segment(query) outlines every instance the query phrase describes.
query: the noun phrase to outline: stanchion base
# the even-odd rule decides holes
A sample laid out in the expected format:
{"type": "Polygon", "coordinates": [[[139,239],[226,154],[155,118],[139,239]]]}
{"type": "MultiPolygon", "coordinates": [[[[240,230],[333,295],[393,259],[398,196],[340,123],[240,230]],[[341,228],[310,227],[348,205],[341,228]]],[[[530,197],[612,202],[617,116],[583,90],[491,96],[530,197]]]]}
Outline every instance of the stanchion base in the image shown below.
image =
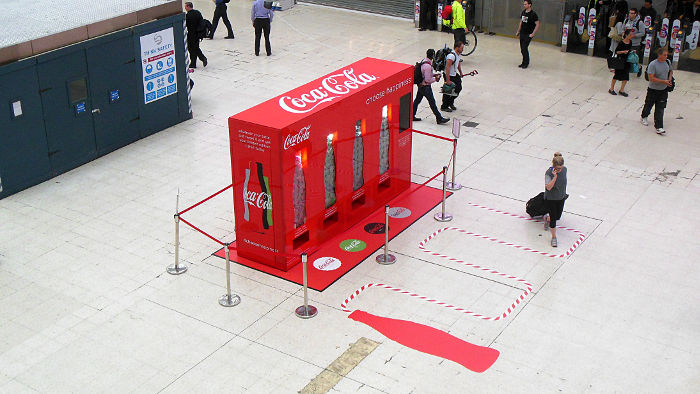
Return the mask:
{"type": "Polygon", "coordinates": [[[434,215],[434,219],[437,221],[442,222],[452,221],[453,217],[451,214],[447,213],[446,212],[443,217],[443,214],[440,212],[439,212],[434,215]]]}
{"type": "Polygon", "coordinates": [[[381,254],[376,257],[376,262],[380,264],[387,265],[388,265],[392,264],[396,262],[396,258],[395,256],[391,254],[387,254],[385,259],[385,254],[381,254]]]}
{"type": "Polygon", "coordinates": [[[300,318],[305,319],[311,318],[317,315],[318,312],[316,307],[315,307],[311,305],[305,306],[303,305],[296,308],[295,312],[296,316],[300,318]]]}
{"type": "Polygon", "coordinates": [[[219,304],[222,306],[227,307],[231,307],[235,306],[239,304],[241,300],[239,296],[237,295],[232,295],[229,299],[228,295],[224,295],[219,298],[219,304]]]}
{"type": "Polygon", "coordinates": [[[171,265],[167,267],[167,272],[172,275],[178,275],[186,272],[188,268],[187,266],[179,264],[178,264],[177,268],[174,264],[171,265]]]}
{"type": "Polygon", "coordinates": [[[447,182],[446,185],[446,189],[452,191],[456,191],[461,189],[462,187],[462,185],[458,183],[447,182]]]}

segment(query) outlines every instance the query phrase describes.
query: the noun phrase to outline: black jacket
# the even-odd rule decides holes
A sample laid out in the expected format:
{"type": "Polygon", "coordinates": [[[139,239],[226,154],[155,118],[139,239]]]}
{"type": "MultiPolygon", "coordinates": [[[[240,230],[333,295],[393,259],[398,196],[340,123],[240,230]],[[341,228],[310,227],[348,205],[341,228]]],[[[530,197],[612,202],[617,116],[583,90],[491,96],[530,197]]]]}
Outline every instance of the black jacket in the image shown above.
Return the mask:
{"type": "Polygon", "coordinates": [[[188,38],[187,36],[188,41],[194,41],[198,40],[198,31],[202,25],[203,17],[201,13],[197,10],[192,9],[186,13],[186,24],[188,32],[188,38]]]}

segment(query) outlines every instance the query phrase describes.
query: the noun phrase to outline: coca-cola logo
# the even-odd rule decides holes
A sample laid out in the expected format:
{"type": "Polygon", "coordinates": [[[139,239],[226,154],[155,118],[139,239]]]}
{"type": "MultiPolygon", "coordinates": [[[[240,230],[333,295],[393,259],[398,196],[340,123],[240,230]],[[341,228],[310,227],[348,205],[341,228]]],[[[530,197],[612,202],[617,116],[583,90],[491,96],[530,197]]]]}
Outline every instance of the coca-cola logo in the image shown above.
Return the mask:
{"type": "Polygon", "coordinates": [[[667,27],[665,24],[660,31],[659,34],[660,38],[662,38],[662,39],[667,37],[667,27]]]}
{"type": "Polygon", "coordinates": [[[321,86],[297,97],[283,96],[279,99],[279,104],[282,109],[289,112],[300,114],[309,112],[325,102],[329,102],[377,79],[378,77],[364,73],[361,73],[356,76],[353,69],[349,69],[337,74],[329,75],[321,81],[321,86]]]}
{"type": "Polygon", "coordinates": [[[271,196],[267,193],[262,192],[258,193],[253,191],[247,191],[245,200],[247,204],[255,206],[259,208],[264,209],[263,208],[271,210],[272,208],[272,201],[271,196]]]}
{"type": "Polygon", "coordinates": [[[291,133],[285,137],[284,144],[284,150],[285,150],[298,144],[309,139],[310,133],[310,125],[298,130],[300,131],[293,135],[291,133]]]}

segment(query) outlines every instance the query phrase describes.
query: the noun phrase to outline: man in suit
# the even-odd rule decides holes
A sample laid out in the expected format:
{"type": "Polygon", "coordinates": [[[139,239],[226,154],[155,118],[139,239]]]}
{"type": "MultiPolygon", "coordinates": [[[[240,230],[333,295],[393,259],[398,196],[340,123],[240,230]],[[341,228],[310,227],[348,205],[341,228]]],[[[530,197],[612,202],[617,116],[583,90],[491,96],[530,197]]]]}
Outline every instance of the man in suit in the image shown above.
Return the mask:
{"type": "Polygon", "coordinates": [[[208,63],[207,59],[203,54],[200,48],[199,32],[203,24],[203,18],[201,14],[198,10],[193,9],[193,5],[192,2],[185,2],[186,18],[186,26],[188,31],[187,36],[188,51],[190,56],[190,63],[189,68],[196,68],[196,62],[198,57],[202,62],[204,67],[206,67],[208,63]]]}
{"type": "Polygon", "coordinates": [[[219,19],[221,18],[228,31],[228,35],[224,38],[229,39],[233,39],[234,35],[231,24],[228,18],[227,13],[227,7],[226,3],[230,0],[213,0],[216,4],[214,14],[212,21],[212,28],[211,35],[207,38],[212,39],[216,30],[218,25],[219,19]]]}

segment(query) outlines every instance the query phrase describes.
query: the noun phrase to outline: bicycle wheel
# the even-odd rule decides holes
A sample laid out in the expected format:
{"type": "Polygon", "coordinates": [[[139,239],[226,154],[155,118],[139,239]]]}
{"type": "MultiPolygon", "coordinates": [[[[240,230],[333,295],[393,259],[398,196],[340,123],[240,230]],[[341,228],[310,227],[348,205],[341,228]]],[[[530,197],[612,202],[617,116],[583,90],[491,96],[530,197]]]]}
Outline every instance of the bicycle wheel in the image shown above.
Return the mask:
{"type": "Polygon", "coordinates": [[[477,44],[477,37],[473,29],[470,29],[470,30],[466,32],[466,38],[463,52],[460,56],[468,56],[474,52],[476,48],[477,44]]]}

